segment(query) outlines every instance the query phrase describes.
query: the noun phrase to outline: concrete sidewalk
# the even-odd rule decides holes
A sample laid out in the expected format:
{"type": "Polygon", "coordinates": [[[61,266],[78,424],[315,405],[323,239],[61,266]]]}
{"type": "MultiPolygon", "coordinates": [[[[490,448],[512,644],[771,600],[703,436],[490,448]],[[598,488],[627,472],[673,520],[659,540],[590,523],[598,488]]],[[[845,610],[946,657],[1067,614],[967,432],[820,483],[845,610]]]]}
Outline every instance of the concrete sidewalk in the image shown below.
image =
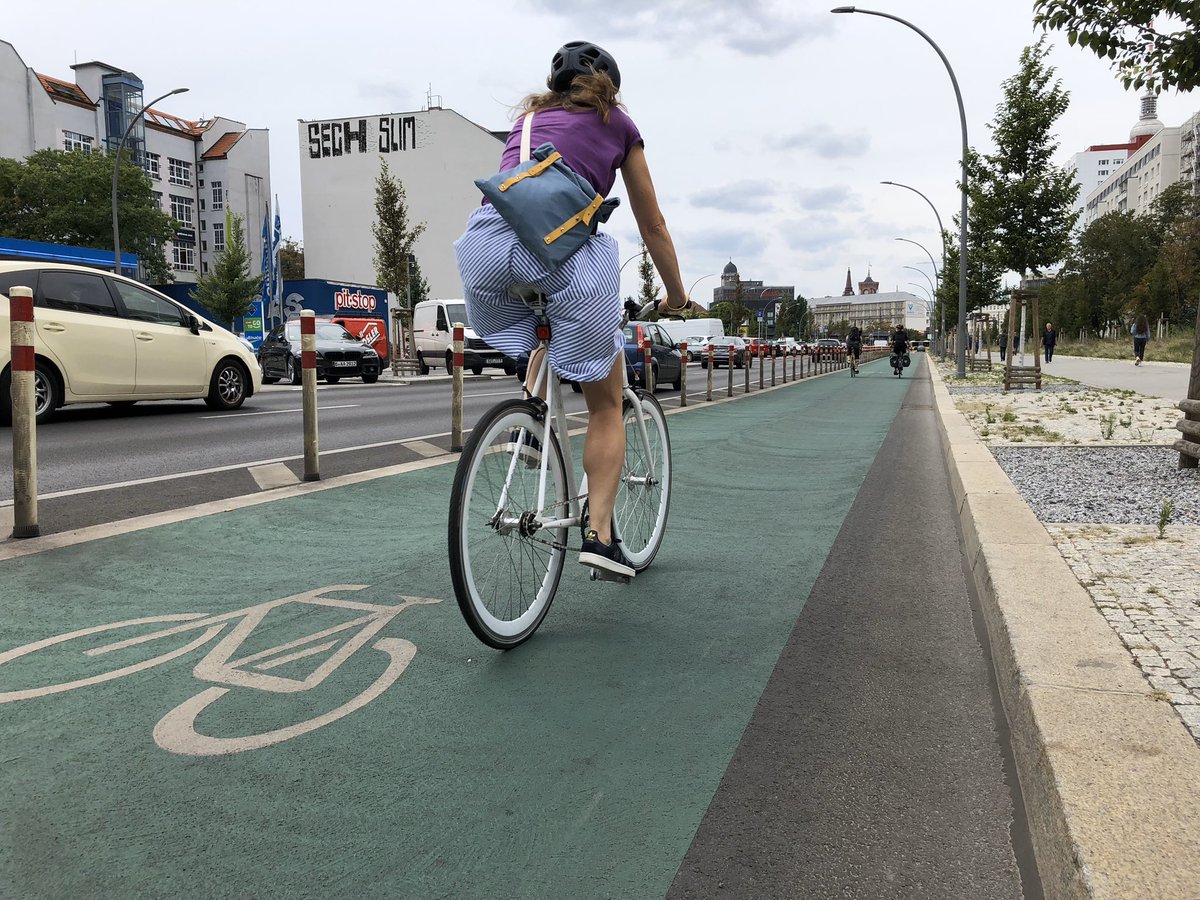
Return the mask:
{"type": "Polygon", "coordinates": [[[1132,359],[1118,360],[1056,355],[1051,362],[1042,364],[1043,374],[1066,378],[1097,387],[1123,389],[1176,402],[1186,398],[1190,372],[1190,364],[1146,361],[1142,366],[1135,366],[1132,359]]]}

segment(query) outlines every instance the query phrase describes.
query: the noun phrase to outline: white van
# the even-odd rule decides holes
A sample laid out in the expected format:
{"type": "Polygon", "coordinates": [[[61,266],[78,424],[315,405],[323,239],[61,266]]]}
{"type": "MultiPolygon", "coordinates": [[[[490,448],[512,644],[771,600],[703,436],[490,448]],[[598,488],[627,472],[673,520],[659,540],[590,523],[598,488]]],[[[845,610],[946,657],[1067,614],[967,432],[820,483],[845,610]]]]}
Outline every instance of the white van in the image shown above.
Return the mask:
{"type": "Polygon", "coordinates": [[[687,339],[689,346],[700,338],[721,337],[725,334],[722,321],[717,318],[698,318],[682,320],[662,318],[657,322],[671,337],[677,344],[687,339]]]}
{"type": "Polygon", "coordinates": [[[453,339],[452,328],[455,322],[464,323],[464,368],[479,376],[485,366],[502,368],[506,374],[515,374],[517,362],[494,349],[476,335],[468,321],[465,300],[436,299],[418,302],[414,308],[413,321],[413,333],[420,374],[428,374],[431,368],[444,367],[450,372],[452,365],[453,339]]]}

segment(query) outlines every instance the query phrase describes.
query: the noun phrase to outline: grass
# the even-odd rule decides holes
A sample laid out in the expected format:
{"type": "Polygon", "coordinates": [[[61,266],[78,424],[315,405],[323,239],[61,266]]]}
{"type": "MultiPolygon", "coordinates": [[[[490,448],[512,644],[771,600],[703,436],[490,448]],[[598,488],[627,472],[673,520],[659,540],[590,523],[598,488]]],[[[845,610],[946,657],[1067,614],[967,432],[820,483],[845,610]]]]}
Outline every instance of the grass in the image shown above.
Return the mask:
{"type": "MultiPolygon", "coordinates": [[[[1091,357],[1132,361],[1134,357],[1131,337],[1114,340],[1103,340],[1092,338],[1081,341],[1069,341],[1060,336],[1055,355],[1091,357]]],[[[1146,348],[1145,359],[1149,362],[1158,361],[1191,363],[1195,344],[1195,336],[1190,334],[1169,337],[1162,341],[1151,339],[1146,348]]]]}

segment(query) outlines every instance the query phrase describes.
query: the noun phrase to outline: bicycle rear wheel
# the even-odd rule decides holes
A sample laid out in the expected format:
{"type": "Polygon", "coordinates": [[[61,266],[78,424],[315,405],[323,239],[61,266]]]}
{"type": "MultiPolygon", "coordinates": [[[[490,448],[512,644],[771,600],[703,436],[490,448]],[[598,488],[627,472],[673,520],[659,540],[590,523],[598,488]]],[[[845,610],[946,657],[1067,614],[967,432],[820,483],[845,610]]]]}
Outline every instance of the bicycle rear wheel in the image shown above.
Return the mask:
{"type": "Polygon", "coordinates": [[[452,579],[459,608],[472,631],[484,644],[499,649],[511,649],[531,637],[548,612],[564,567],[568,529],[537,529],[536,520],[567,515],[568,490],[561,450],[553,430],[550,434],[545,507],[537,509],[542,426],[532,403],[515,399],[494,406],[474,428],[459,460],[453,485],[448,526],[448,540],[452,579]]]}
{"type": "Polygon", "coordinates": [[[670,505],[672,468],[670,442],[664,414],[660,403],[647,392],[638,389],[637,394],[645,420],[648,447],[643,446],[639,432],[636,408],[626,399],[623,410],[626,441],[625,458],[614,509],[613,525],[615,535],[622,543],[622,550],[636,571],[641,571],[650,565],[662,544],[670,505]]]}

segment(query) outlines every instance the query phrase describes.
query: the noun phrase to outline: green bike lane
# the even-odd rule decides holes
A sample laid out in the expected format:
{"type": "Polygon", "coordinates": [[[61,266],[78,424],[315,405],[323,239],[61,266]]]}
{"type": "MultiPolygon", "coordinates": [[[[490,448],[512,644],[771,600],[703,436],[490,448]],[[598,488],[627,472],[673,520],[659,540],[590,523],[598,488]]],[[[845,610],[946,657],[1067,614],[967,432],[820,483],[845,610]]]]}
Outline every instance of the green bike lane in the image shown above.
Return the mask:
{"type": "Polygon", "coordinates": [[[857,379],[838,373],[744,399],[669,416],[676,474],[667,538],[655,564],[629,587],[589,582],[584,568],[569,561],[553,608],[535,639],[507,655],[481,647],[461,621],[446,564],[446,515],[453,465],[441,465],[0,562],[0,894],[15,896],[444,896],[467,897],[662,896],[670,886],[867,471],[910,385],[876,362],[857,379]]]}

